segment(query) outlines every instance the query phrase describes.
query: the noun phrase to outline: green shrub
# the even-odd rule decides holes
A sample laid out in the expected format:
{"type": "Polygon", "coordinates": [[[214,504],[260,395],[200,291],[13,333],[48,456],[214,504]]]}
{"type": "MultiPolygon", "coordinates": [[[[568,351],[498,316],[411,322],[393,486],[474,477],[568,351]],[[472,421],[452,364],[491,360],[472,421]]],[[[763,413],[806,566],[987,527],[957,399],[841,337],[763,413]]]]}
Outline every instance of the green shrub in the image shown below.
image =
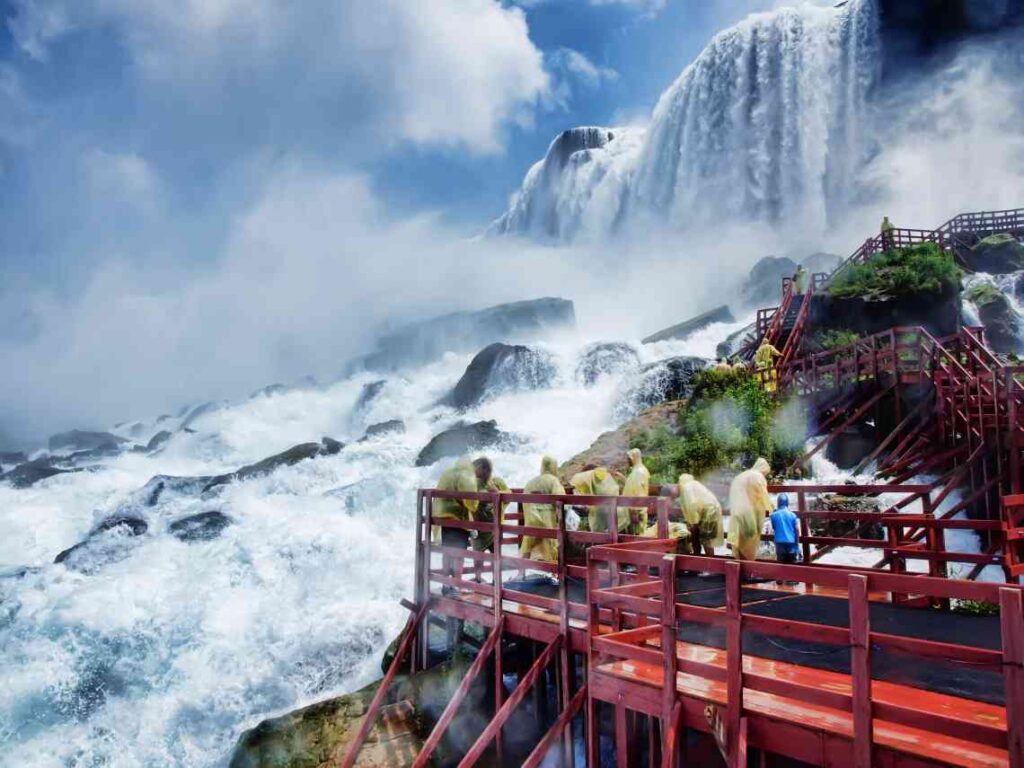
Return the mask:
{"type": "Polygon", "coordinates": [[[997,286],[988,282],[980,282],[971,286],[965,294],[965,298],[979,307],[1004,300],[1004,296],[997,286]]]}
{"type": "Polygon", "coordinates": [[[926,292],[938,293],[945,288],[959,286],[960,270],[946,254],[934,243],[923,243],[918,245],[886,251],[876,255],[865,263],[849,265],[842,270],[833,281],[830,288],[831,295],[838,298],[849,298],[860,297],[870,300],[926,292]]]}
{"type": "Polygon", "coordinates": [[[956,613],[979,616],[996,616],[1000,615],[1000,610],[998,605],[994,603],[984,601],[964,600],[952,600],[952,611],[956,613]]]}
{"type": "Polygon", "coordinates": [[[861,338],[859,334],[853,331],[842,329],[835,330],[826,330],[817,334],[816,339],[819,345],[825,350],[830,350],[848,346],[853,344],[861,338]]]}
{"type": "Polygon", "coordinates": [[[697,375],[693,394],[677,415],[677,432],[662,426],[639,436],[632,442],[643,451],[654,482],[673,484],[684,471],[699,477],[719,468],[747,467],[759,456],[765,457],[779,472],[802,455],[806,432],[806,415],[797,401],[782,404],[767,394],[755,379],[746,372],[723,372],[708,370],[697,375]]]}

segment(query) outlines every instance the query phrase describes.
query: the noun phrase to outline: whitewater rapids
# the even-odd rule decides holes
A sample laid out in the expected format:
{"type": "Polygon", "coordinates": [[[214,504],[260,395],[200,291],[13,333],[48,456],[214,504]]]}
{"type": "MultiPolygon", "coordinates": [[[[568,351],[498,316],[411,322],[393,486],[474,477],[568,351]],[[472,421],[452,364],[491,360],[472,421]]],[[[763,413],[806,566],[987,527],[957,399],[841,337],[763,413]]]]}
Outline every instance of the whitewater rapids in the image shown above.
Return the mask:
{"type": "MultiPolygon", "coordinates": [[[[300,389],[226,405],[191,424],[195,434],[178,431],[158,457],[125,453],[96,470],[57,476],[20,491],[0,483],[0,652],[4,683],[0,688],[0,765],[24,768],[79,766],[225,766],[238,735],[265,717],[358,688],[378,677],[381,654],[407,618],[398,600],[412,595],[415,489],[432,484],[446,464],[414,468],[415,456],[431,437],[459,416],[437,404],[464,372],[470,355],[449,355],[434,364],[393,377],[365,411],[354,408],[364,385],[379,377],[364,373],[329,387],[300,389]],[[153,475],[207,475],[226,472],[326,434],[350,444],[340,454],[308,460],[257,479],[231,484],[210,501],[166,490],[153,508],[139,491],[153,475]],[[126,541],[126,555],[85,574],[53,563],[56,554],[82,540],[97,523],[115,513],[144,517],[149,532],[126,541]],[[216,508],[235,521],[213,541],[182,543],[167,531],[172,521],[216,508]],[[407,432],[358,443],[366,425],[396,418],[405,420],[407,432]]],[[[542,452],[566,460],[623,419],[622,400],[637,373],[612,373],[586,389],[574,377],[579,354],[591,340],[580,337],[536,345],[552,353],[559,372],[552,388],[500,395],[462,416],[467,420],[496,419],[500,428],[526,439],[516,449],[490,452],[498,474],[518,486],[536,474],[542,452]]],[[[743,324],[712,326],[688,341],[636,347],[644,363],[683,353],[713,358],[715,343],[743,324]]],[[[141,442],[160,429],[175,429],[181,418],[143,423],[141,442]]]]}

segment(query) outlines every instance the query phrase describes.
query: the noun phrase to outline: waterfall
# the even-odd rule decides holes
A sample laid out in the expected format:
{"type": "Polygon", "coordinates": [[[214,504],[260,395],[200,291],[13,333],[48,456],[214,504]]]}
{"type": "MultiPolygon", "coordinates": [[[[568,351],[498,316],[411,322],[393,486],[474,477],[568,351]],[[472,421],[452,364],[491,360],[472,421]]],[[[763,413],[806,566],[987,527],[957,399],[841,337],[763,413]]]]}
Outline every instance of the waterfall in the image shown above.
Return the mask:
{"type": "Polygon", "coordinates": [[[530,170],[511,207],[491,231],[572,239],[582,230],[602,229],[607,233],[632,220],[657,218],[679,228],[727,218],[775,223],[798,221],[821,230],[851,196],[856,174],[866,155],[867,98],[879,79],[881,59],[877,0],[854,0],[838,8],[807,5],[752,16],[716,37],[660,98],[646,133],[611,153],[612,139],[598,149],[588,145],[565,157],[559,145],[570,131],[558,138],[544,160],[530,170]]]}

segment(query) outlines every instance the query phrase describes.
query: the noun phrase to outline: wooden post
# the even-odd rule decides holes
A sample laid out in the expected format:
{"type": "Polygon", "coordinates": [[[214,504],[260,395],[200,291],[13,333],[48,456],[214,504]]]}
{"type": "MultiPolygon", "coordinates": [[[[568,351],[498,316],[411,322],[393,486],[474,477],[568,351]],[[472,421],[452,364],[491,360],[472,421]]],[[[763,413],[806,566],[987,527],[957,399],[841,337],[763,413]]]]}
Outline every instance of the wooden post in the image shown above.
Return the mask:
{"type": "Polygon", "coordinates": [[[630,768],[630,758],[628,744],[627,711],[625,704],[625,696],[620,692],[616,697],[615,710],[615,740],[616,762],[617,768],[630,768]]]}
{"type": "Polygon", "coordinates": [[[855,768],[872,768],[873,731],[871,693],[870,625],[867,575],[851,574],[848,578],[848,593],[851,653],[852,709],[854,725],[853,762],[855,768]]]}
{"type": "Polygon", "coordinates": [[[1017,588],[1003,587],[999,594],[1000,604],[1006,711],[1007,733],[1010,768],[1024,768],[1024,610],[1022,610],[1022,592],[1017,588]]]}
{"type": "Polygon", "coordinates": [[[659,498],[656,504],[657,526],[657,534],[659,539],[665,539],[669,537],[669,527],[668,523],[669,509],[670,504],[668,498],[659,498]]]}
{"type": "MultiPolygon", "coordinates": [[[[559,652],[560,676],[560,706],[563,713],[571,706],[574,673],[570,638],[568,577],[567,568],[567,545],[568,539],[564,518],[564,502],[560,500],[555,503],[558,525],[558,536],[557,543],[560,613],[560,628],[562,643],[559,652]]],[[[573,767],[575,759],[573,745],[573,727],[571,718],[567,721],[563,734],[563,765],[573,767]]]]}
{"type": "MultiPolygon", "coordinates": [[[[501,551],[503,534],[502,519],[501,493],[495,493],[493,501],[493,518],[492,566],[494,614],[495,627],[501,623],[503,612],[502,604],[503,574],[501,551]]],[[[494,654],[494,700],[495,712],[500,711],[504,702],[502,639],[499,635],[494,654]]],[[[502,766],[503,748],[502,729],[499,727],[495,736],[495,763],[498,768],[502,766]]]]}
{"type": "MultiPolygon", "coordinates": [[[[432,494],[429,489],[423,492],[423,542],[422,571],[419,585],[422,604],[426,604],[430,597],[430,571],[432,567],[432,494]]],[[[430,624],[428,615],[422,623],[420,649],[421,663],[420,668],[425,670],[429,662],[429,642],[430,624]]]]}
{"type": "Polygon", "coordinates": [[[726,586],[726,612],[727,616],[726,633],[727,700],[726,715],[727,742],[729,743],[730,768],[740,768],[740,730],[743,707],[743,696],[741,588],[742,564],[734,560],[725,564],[726,586]]]}
{"type": "MultiPolygon", "coordinates": [[[[676,684],[678,664],[676,654],[676,558],[670,554],[662,557],[661,573],[662,591],[661,622],[662,628],[661,639],[664,669],[662,707],[662,723],[663,733],[667,735],[674,730],[672,726],[672,718],[676,702],[676,684]]],[[[666,753],[675,753],[677,745],[665,742],[662,749],[666,753]]]]}
{"type": "Polygon", "coordinates": [[[586,652],[587,656],[587,701],[586,724],[586,751],[588,768],[600,766],[600,726],[597,708],[598,704],[593,695],[593,676],[596,665],[593,640],[600,630],[599,612],[591,594],[593,589],[599,587],[599,572],[588,551],[586,555],[587,565],[587,593],[588,615],[586,652]]]}
{"type": "MultiPolygon", "coordinates": [[[[800,517],[801,537],[801,545],[804,565],[810,565],[812,561],[811,557],[809,537],[811,532],[808,519],[801,515],[800,517]]],[[[797,492],[797,508],[798,514],[808,511],[807,507],[806,496],[805,492],[797,492]]]]}

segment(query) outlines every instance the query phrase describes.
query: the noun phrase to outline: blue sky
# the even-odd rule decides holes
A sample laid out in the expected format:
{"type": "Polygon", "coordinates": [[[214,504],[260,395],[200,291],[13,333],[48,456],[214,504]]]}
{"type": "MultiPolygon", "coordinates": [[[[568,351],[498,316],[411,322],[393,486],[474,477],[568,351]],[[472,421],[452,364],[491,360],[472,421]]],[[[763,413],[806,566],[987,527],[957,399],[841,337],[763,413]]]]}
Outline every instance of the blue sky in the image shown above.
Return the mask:
{"type": "Polygon", "coordinates": [[[1,283],[62,286],[76,282],[95,260],[91,253],[115,251],[154,265],[204,258],[216,250],[227,220],[252,202],[250,194],[279,159],[298,157],[327,171],[363,173],[394,216],[430,210],[468,231],[497,216],[529,165],[541,156],[555,134],[566,127],[643,119],[661,92],[721,26],[740,18],[756,0],[522,0],[520,7],[489,0],[418,0],[420,11],[406,12],[399,3],[334,0],[308,3],[309,12],[277,0],[112,0],[2,0],[0,36],[0,270],[1,283]],[[466,71],[479,72],[476,96],[431,110],[433,88],[460,89],[466,71]],[[424,74],[455,47],[459,54],[424,74]],[[338,47],[361,49],[339,55],[338,47]],[[414,128],[426,115],[424,131],[414,128]]]}

